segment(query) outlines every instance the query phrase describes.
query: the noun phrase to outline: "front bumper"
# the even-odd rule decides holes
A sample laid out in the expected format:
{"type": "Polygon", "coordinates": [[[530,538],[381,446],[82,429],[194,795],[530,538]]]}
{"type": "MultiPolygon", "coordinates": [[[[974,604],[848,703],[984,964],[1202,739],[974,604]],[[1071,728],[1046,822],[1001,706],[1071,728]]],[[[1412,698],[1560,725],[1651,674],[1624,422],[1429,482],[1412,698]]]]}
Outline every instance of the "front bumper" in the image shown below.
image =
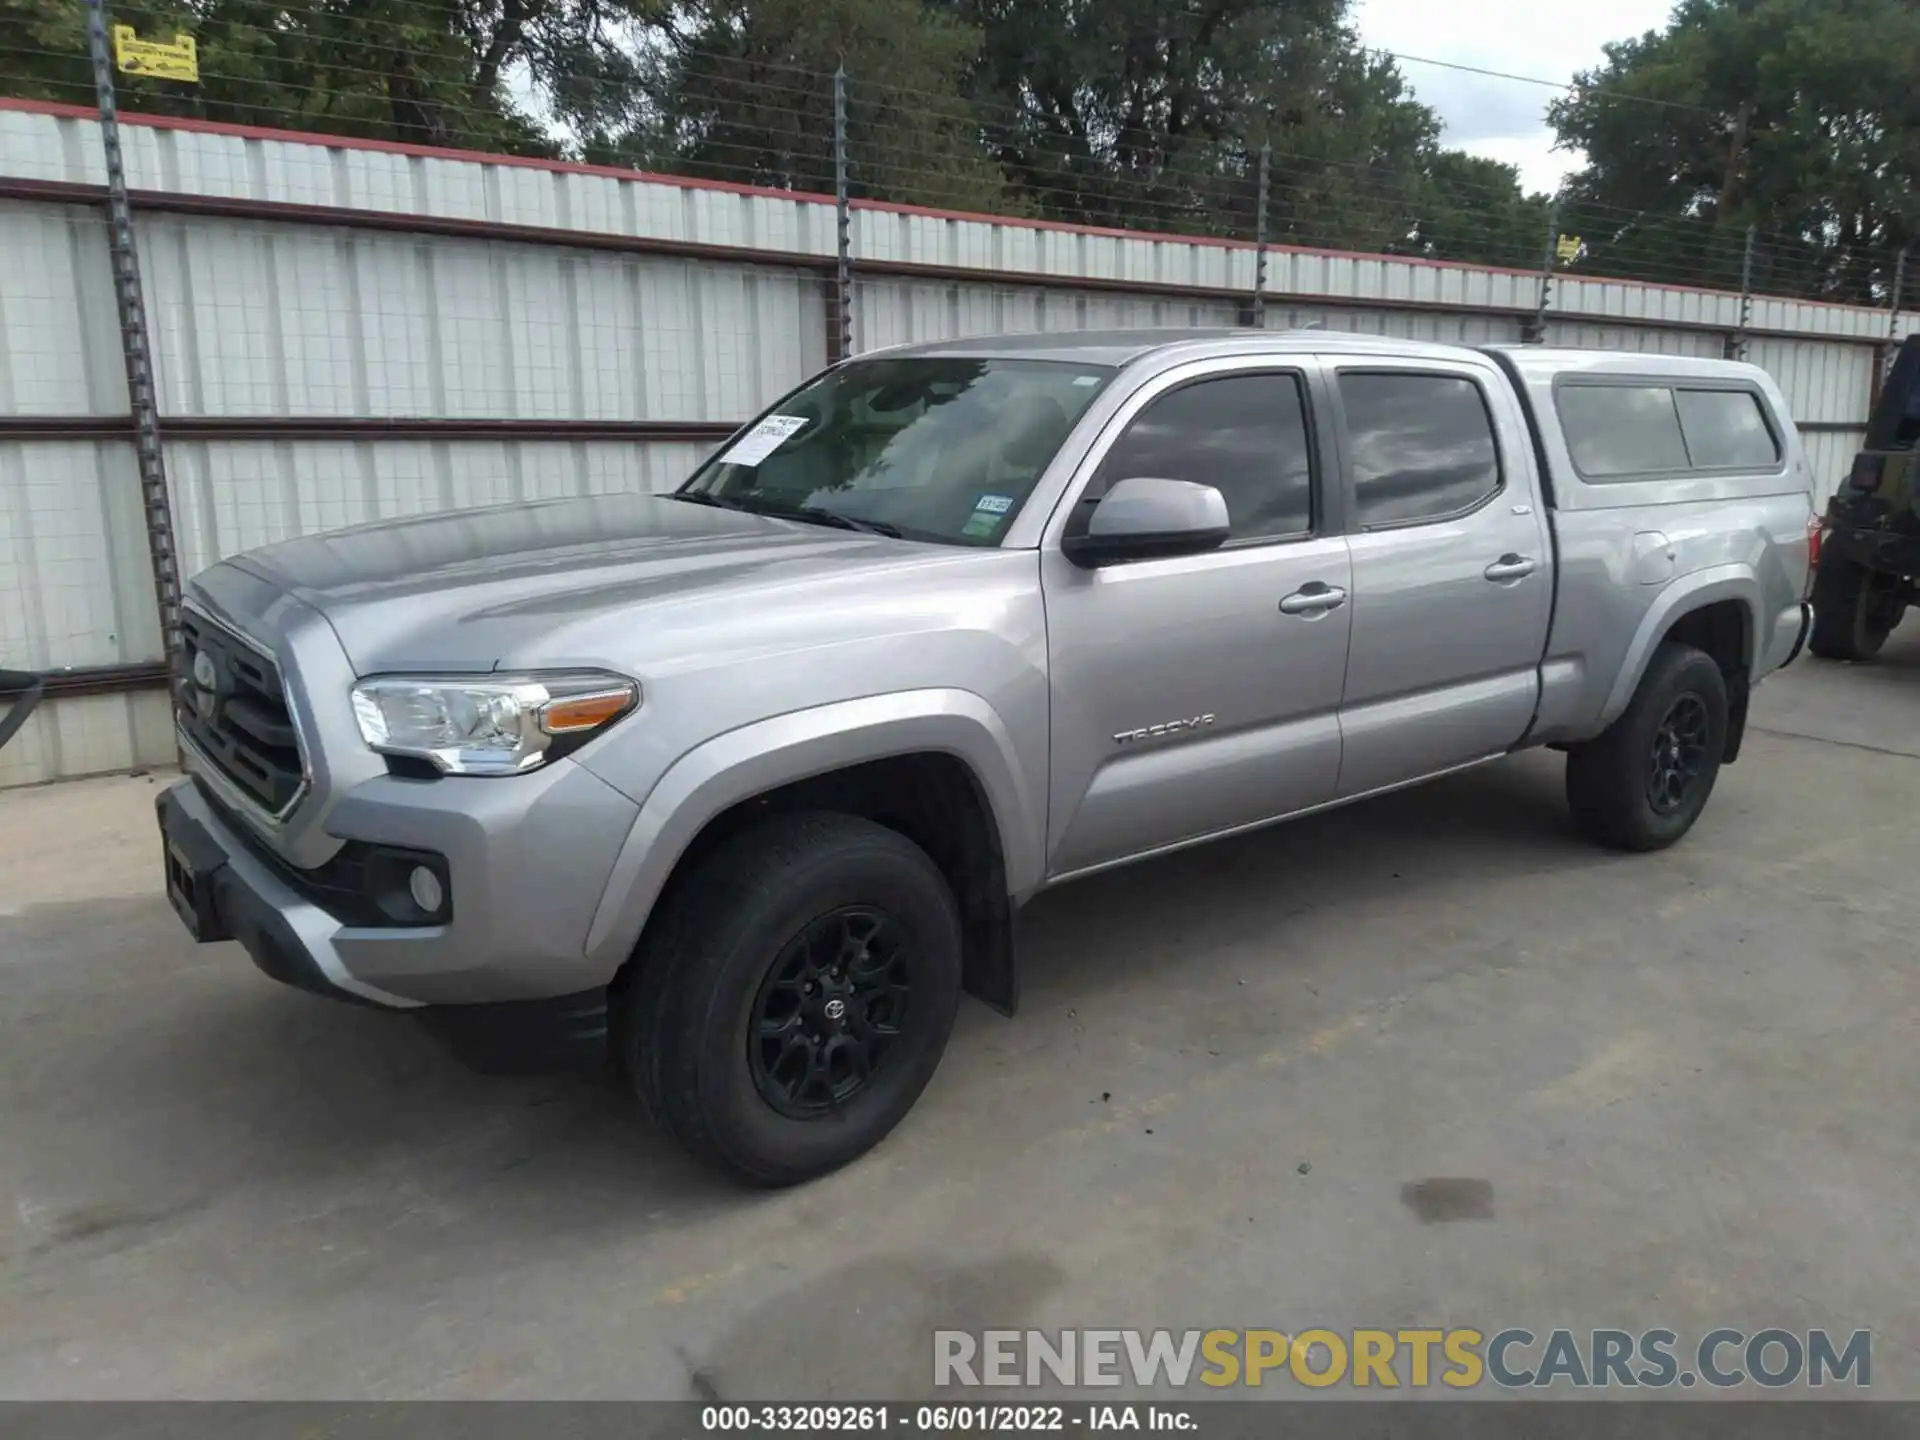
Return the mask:
{"type": "MultiPolygon", "coordinates": [[[[433,928],[345,924],[299,885],[299,877],[188,779],[164,791],[156,800],[169,899],[187,928],[202,944],[235,939],[264,974],[291,986],[329,998],[416,1014],[477,1069],[526,1071],[599,1060],[606,1050],[606,987],[613,977],[584,961],[582,938],[606,877],[588,875],[578,894],[563,886],[558,894],[537,871],[523,877],[527,884],[502,889],[474,847],[491,828],[473,816],[435,819],[435,810],[411,810],[410,842],[433,836],[452,863],[454,920],[433,928]],[[544,942],[527,942],[528,929],[556,900],[576,913],[559,916],[544,942]]],[[[495,858],[510,861],[540,837],[498,833],[495,858]]],[[[576,793],[558,817],[593,830],[576,793]]],[[[624,799],[598,818],[610,833],[627,821],[624,799]]],[[[589,796],[606,787],[579,771],[589,796]]],[[[378,813],[378,794],[357,800],[378,813]]],[[[609,866],[615,847],[603,847],[609,866]]]]}

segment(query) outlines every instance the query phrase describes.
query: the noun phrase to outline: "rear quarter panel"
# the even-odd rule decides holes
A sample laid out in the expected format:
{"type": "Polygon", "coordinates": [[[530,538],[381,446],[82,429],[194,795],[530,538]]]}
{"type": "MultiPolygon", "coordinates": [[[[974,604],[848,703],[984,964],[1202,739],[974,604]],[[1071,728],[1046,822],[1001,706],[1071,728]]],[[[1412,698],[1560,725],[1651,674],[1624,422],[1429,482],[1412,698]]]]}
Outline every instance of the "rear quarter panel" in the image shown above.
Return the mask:
{"type": "Polygon", "coordinates": [[[1807,575],[1808,523],[1813,515],[1814,479],[1784,398],[1771,378],[1753,365],[1598,352],[1578,357],[1537,352],[1513,356],[1537,431],[1542,459],[1550,477],[1559,591],[1544,661],[1541,712],[1530,741],[1546,743],[1592,739],[1625,709],[1653,652],[1674,622],[1703,605],[1734,599],[1748,611],[1747,657],[1755,681],[1784,662],[1795,641],[1807,575]],[[1555,381],[1566,374],[1664,384],[1725,381],[1752,388],[1761,398],[1781,449],[1781,462],[1767,470],[1697,472],[1646,480],[1588,481],[1575,468],[1555,405],[1555,381]]]}

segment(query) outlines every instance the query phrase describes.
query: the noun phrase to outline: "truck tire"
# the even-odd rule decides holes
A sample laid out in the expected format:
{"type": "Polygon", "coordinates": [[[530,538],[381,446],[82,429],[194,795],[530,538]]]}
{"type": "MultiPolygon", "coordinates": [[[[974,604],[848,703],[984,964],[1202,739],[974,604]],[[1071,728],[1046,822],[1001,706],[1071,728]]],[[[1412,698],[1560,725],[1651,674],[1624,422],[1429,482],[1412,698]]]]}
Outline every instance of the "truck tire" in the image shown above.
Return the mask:
{"type": "Polygon", "coordinates": [[[1610,848],[1642,852],[1669,847],[1689,831],[1707,803],[1722,762],[1729,723],[1726,680],[1716,660],[1697,648],[1668,640],[1658,647],[1627,709],[1597,739],[1570,748],[1566,774],[1567,796],[1577,829],[1588,838],[1610,848]]]}
{"type": "Polygon", "coordinates": [[[1829,553],[1819,561],[1811,598],[1814,609],[1814,621],[1808,643],[1814,655],[1833,660],[1866,661],[1877,655],[1901,617],[1904,607],[1892,577],[1880,576],[1857,563],[1829,553]]]}
{"type": "Polygon", "coordinates": [[[812,813],[773,816],[727,839],[672,887],[643,939],[633,980],[616,1000],[620,1057],[644,1106],[696,1159],[752,1186],[773,1187],[799,1183],[843,1166],[881,1141],[912,1108],[937,1066],[954,1023],[961,992],[961,930],[957,904],[940,871],[920,848],[895,831],[847,814],[812,813]]]}

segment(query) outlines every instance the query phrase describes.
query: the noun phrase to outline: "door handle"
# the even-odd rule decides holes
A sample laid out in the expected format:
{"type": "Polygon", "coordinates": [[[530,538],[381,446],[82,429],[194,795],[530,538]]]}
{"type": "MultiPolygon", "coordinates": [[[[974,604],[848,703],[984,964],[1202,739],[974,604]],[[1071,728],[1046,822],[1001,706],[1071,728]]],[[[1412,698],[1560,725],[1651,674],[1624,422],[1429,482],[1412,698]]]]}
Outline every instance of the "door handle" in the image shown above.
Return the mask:
{"type": "Polygon", "coordinates": [[[1312,616],[1332,611],[1345,603],[1348,593],[1342,588],[1329,586],[1321,582],[1311,582],[1279,601],[1279,610],[1284,614],[1298,616],[1312,616]]]}
{"type": "Polygon", "coordinates": [[[1536,562],[1532,559],[1509,552],[1485,568],[1485,578],[1496,583],[1516,581],[1530,575],[1536,569],[1536,562]]]}

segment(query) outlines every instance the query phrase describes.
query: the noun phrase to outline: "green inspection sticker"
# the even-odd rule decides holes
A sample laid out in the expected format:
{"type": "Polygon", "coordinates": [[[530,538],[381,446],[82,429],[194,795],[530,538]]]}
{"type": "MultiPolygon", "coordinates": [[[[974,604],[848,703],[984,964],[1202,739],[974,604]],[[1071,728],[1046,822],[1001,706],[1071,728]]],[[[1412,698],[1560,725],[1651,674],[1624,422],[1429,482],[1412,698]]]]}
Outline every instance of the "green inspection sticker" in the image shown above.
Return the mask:
{"type": "Polygon", "coordinates": [[[983,537],[992,535],[1003,521],[1003,515],[982,512],[975,512],[963,527],[962,534],[967,537],[983,537]]]}

